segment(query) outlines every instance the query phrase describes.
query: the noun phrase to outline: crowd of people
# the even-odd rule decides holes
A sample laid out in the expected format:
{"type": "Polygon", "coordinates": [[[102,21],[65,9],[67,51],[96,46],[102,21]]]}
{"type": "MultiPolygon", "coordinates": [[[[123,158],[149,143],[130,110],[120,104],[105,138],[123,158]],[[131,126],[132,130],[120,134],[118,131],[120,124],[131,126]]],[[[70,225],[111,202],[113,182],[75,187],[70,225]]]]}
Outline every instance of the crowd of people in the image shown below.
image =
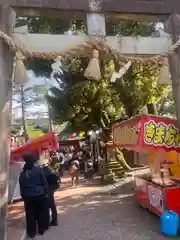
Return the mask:
{"type": "Polygon", "coordinates": [[[91,155],[87,148],[83,148],[79,151],[75,150],[68,154],[65,150],[57,152],[52,151],[47,154],[49,155],[45,157],[45,149],[41,155],[37,154],[28,154],[23,157],[25,164],[23,170],[20,175],[19,179],[20,189],[21,194],[24,204],[26,215],[26,232],[28,238],[32,239],[36,236],[37,232],[42,235],[52,226],[58,226],[58,216],[54,196],[55,192],[59,189],[61,182],[61,178],[67,169],[71,178],[72,186],[78,186],[80,173],[83,173],[85,178],[88,180],[92,179],[94,174],[97,169],[97,163],[92,159],[91,155]]]}

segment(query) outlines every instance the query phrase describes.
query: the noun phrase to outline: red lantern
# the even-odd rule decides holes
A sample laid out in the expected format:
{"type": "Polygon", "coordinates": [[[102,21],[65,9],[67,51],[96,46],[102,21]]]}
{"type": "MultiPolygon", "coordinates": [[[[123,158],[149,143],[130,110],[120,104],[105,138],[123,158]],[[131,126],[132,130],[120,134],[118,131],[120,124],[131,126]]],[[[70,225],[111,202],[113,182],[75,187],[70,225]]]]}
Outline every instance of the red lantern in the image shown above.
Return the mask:
{"type": "Polygon", "coordinates": [[[74,137],[71,135],[69,135],[69,139],[72,139],[74,137]]]}

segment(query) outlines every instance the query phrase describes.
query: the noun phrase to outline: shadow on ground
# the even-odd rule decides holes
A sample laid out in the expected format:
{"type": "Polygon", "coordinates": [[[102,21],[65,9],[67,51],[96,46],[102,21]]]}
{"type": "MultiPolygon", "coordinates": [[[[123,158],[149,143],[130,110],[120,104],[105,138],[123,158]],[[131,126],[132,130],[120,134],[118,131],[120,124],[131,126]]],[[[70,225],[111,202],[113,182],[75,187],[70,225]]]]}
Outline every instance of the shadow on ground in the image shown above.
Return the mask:
{"type": "Polygon", "coordinates": [[[84,191],[65,197],[57,196],[56,201],[58,207],[59,219],[59,226],[56,228],[50,229],[42,239],[59,240],[59,236],[61,239],[82,240],[111,240],[158,240],[165,239],[161,235],[159,229],[159,218],[152,214],[140,208],[134,195],[133,182],[123,184],[112,191],[95,192],[87,193],[84,191]]]}

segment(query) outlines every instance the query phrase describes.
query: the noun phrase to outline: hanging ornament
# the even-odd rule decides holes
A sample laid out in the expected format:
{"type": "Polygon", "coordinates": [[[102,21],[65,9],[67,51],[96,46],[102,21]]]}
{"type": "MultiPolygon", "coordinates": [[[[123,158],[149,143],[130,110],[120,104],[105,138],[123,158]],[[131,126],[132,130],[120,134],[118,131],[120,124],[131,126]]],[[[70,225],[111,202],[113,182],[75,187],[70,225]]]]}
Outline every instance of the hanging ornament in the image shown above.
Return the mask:
{"type": "Polygon", "coordinates": [[[28,80],[28,78],[27,71],[23,62],[24,58],[21,53],[17,52],[19,53],[16,53],[15,59],[13,67],[14,68],[13,73],[13,75],[12,80],[17,84],[21,85],[25,84],[28,80]]]}
{"type": "Polygon", "coordinates": [[[114,72],[112,75],[110,82],[116,82],[116,79],[118,79],[122,77],[129,69],[131,65],[131,61],[130,61],[122,67],[120,68],[119,72],[114,72]]]}
{"type": "Polygon", "coordinates": [[[62,65],[62,56],[57,57],[54,61],[54,62],[51,66],[52,70],[51,77],[54,77],[55,74],[63,74],[62,65]]]}
{"type": "Polygon", "coordinates": [[[168,59],[166,58],[163,59],[163,64],[161,68],[160,67],[160,71],[157,83],[160,85],[167,84],[165,85],[172,84],[170,77],[170,73],[169,68],[168,59]]]}
{"type": "Polygon", "coordinates": [[[85,135],[85,132],[83,131],[79,133],[79,136],[82,137],[85,135]]]}
{"type": "Polygon", "coordinates": [[[85,71],[84,75],[87,79],[92,80],[97,80],[97,81],[101,79],[101,72],[99,62],[99,51],[98,51],[94,49],[92,54],[92,58],[89,63],[87,69],[85,71]]]}
{"type": "Polygon", "coordinates": [[[67,135],[63,135],[62,137],[62,141],[66,139],[67,137],[67,135]]]}
{"type": "Polygon", "coordinates": [[[69,135],[68,138],[71,139],[74,137],[71,135],[69,135]]]}

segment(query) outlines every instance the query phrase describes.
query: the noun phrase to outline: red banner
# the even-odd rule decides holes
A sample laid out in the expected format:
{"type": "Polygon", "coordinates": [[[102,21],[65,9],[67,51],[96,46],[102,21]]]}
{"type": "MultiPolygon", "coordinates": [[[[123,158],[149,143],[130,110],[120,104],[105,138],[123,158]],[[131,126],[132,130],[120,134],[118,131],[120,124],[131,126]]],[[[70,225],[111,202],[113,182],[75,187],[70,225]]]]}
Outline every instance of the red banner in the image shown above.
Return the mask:
{"type": "Polygon", "coordinates": [[[143,115],[139,116],[136,116],[126,121],[120,123],[113,126],[113,132],[114,144],[119,147],[130,148],[134,149],[151,147],[156,148],[161,148],[167,151],[175,149],[180,153],[180,137],[179,133],[177,120],[169,118],[155,116],[149,115],[143,115]]]}

